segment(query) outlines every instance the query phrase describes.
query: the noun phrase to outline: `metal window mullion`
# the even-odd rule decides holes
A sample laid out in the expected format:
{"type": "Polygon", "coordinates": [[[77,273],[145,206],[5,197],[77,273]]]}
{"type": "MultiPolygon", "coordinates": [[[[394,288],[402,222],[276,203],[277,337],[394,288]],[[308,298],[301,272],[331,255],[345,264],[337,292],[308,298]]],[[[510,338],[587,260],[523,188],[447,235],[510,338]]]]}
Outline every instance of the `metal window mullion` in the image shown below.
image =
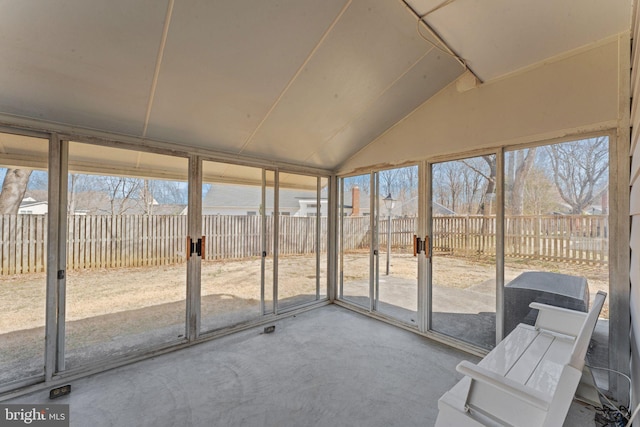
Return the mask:
{"type": "Polygon", "coordinates": [[[419,284],[418,289],[419,295],[418,302],[419,318],[420,324],[418,325],[420,332],[426,332],[431,330],[432,320],[432,291],[433,287],[432,278],[432,261],[433,253],[431,249],[433,244],[433,232],[432,221],[433,217],[432,206],[433,185],[432,184],[432,163],[425,162],[421,164],[422,170],[419,174],[419,223],[423,229],[418,230],[420,237],[428,236],[430,247],[425,249],[432,255],[429,258],[423,257],[418,265],[419,271],[419,284]]]}
{"type": "Polygon", "coordinates": [[[504,249],[505,245],[504,238],[504,214],[505,210],[504,201],[504,149],[500,149],[496,154],[496,181],[497,193],[496,202],[497,206],[496,217],[496,314],[496,344],[503,340],[504,333],[504,260],[504,249]]]}
{"type": "Polygon", "coordinates": [[[59,229],[58,225],[60,221],[59,199],[61,166],[61,146],[58,134],[50,134],[49,145],[48,174],[48,201],[47,248],[46,287],[45,362],[44,360],[45,381],[50,381],[56,372],[58,321],[58,267],[59,229]]]}
{"type": "Polygon", "coordinates": [[[377,205],[375,201],[378,194],[379,176],[377,172],[372,172],[370,175],[370,186],[372,190],[370,194],[370,242],[371,240],[370,256],[371,260],[370,265],[370,270],[369,309],[373,312],[376,308],[376,298],[378,291],[379,284],[378,277],[379,265],[378,236],[377,205]]]}
{"type": "Polygon", "coordinates": [[[66,244],[68,219],[67,215],[68,163],[68,155],[69,143],[65,140],[60,140],[59,190],[58,206],[59,214],[59,220],[57,225],[58,231],[58,250],[57,271],[64,271],[62,278],[57,280],[57,292],[58,296],[57,317],[57,333],[56,368],[57,372],[65,371],[65,348],[66,326],[66,269],[67,249],[66,244]]]}
{"type": "MultiPolygon", "coordinates": [[[[430,235],[430,226],[431,212],[428,208],[431,198],[430,175],[430,164],[423,162],[418,165],[418,221],[416,233],[418,237],[423,238],[430,235]]],[[[418,296],[418,328],[420,332],[425,332],[429,330],[430,326],[430,307],[429,303],[430,299],[429,271],[430,261],[424,254],[418,254],[418,273],[417,278],[418,284],[417,288],[418,296]]],[[[425,248],[428,253],[430,248],[425,248]]]]}
{"type": "Polygon", "coordinates": [[[266,170],[262,168],[261,204],[262,208],[260,213],[261,217],[261,245],[262,249],[261,258],[261,273],[260,277],[261,291],[261,311],[262,315],[266,315],[265,294],[265,276],[266,266],[267,240],[266,235],[267,235],[266,210],[266,170]]]}
{"type": "MultiPolygon", "coordinates": [[[[198,339],[200,333],[201,319],[201,257],[191,255],[187,262],[187,278],[186,289],[187,293],[186,316],[186,321],[185,325],[187,338],[190,342],[198,339]]],[[[195,243],[202,235],[202,159],[197,156],[189,156],[188,211],[188,234],[195,243]]]]}
{"type": "Polygon", "coordinates": [[[338,261],[337,257],[341,250],[341,233],[338,235],[338,215],[342,215],[342,202],[339,208],[337,204],[339,200],[337,182],[338,184],[338,178],[334,175],[329,178],[327,217],[327,238],[326,242],[327,252],[327,295],[330,301],[335,301],[337,292],[337,265],[338,261]]]}
{"type": "Polygon", "coordinates": [[[340,236],[335,236],[340,240],[339,257],[338,275],[337,277],[339,286],[338,297],[343,299],[344,295],[344,277],[343,273],[344,269],[344,253],[343,249],[344,245],[343,243],[344,235],[344,213],[345,215],[344,206],[344,178],[340,178],[338,182],[339,201],[340,205],[339,210],[339,218],[336,218],[336,221],[339,221],[339,231],[337,230],[340,236]]]}
{"type": "Polygon", "coordinates": [[[316,253],[316,300],[320,299],[321,266],[321,223],[322,219],[321,212],[321,178],[317,176],[316,199],[316,237],[315,241],[316,253]]]}
{"type": "Polygon", "coordinates": [[[273,290],[274,314],[278,315],[278,263],[279,241],[279,170],[274,170],[274,193],[273,222],[273,275],[273,290]]]}

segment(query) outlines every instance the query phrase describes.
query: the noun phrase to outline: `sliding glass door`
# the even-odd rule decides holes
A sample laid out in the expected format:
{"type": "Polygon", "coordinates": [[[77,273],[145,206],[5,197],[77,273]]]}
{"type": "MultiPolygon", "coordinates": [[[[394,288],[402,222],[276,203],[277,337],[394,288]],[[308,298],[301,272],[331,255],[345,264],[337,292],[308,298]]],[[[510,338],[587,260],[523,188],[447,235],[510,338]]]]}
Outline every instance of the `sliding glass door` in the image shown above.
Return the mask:
{"type": "Polygon", "coordinates": [[[417,326],[417,259],[413,252],[414,237],[417,233],[418,219],[418,166],[410,166],[402,168],[383,170],[378,173],[378,193],[376,198],[379,213],[378,228],[379,255],[378,276],[378,284],[376,292],[376,310],[409,325],[417,326]]]}
{"type": "Polygon", "coordinates": [[[370,174],[341,178],[340,231],[340,265],[339,298],[413,326],[418,326],[417,309],[418,283],[417,278],[417,259],[413,254],[414,236],[417,232],[418,220],[418,166],[410,166],[401,168],[384,170],[370,174]]]}
{"type": "MultiPolygon", "coordinates": [[[[269,259],[272,255],[265,245],[267,237],[263,232],[263,215],[266,201],[263,197],[263,170],[259,168],[204,161],[203,165],[202,206],[202,232],[205,239],[205,254],[201,263],[201,331],[205,332],[219,329],[254,319],[262,315],[263,253],[268,252],[269,259]],[[246,182],[242,183],[240,177],[244,177],[246,182]]],[[[274,186],[272,181],[265,191],[274,186]]],[[[266,215],[272,215],[271,209],[266,215]]],[[[268,262],[265,254],[264,263],[268,262]]]]}
{"type": "Polygon", "coordinates": [[[326,298],[327,280],[327,217],[326,178],[281,172],[254,167],[207,161],[203,161],[202,210],[202,226],[206,252],[201,262],[201,331],[208,332],[250,321],[264,315],[275,314],[326,298]]]}
{"type": "Polygon", "coordinates": [[[0,167],[0,180],[2,184],[0,195],[0,387],[6,384],[44,375],[45,323],[46,299],[47,228],[48,220],[48,140],[34,137],[0,133],[0,146],[4,155],[0,167]]]}
{"type": "Polygon", "coordinates": [[[371,276],[377,273],[377,269],[372,268],[373,257],[377,257],[377,246],[373,240],[378,237],[375,228],[375,210],[371,208],[371,191],[376,188],[371,174],[342,178],[340,188],[340,249],[339,284],[338,296],[344,300],[365,308],[370,309],[372,302],[372,284],[376,278],[371,276]]]}
{"type": "Polygon", "coordinates": [[[186,291],[185,272],[187,225],[187,159],[142,152],[70,142],[67,202],[67,267],[65,293],[64,340],[65,370],[103,359],[109,359],[185,339],[185,304],[186,291]]]}
{"type": "MultiPolygon", "coordinates": [[[[597,291],[609,292],[609,246],[610,231],[609,182],[610,144],[607,135],[590,138],[520,149],[505,152],[505,246],[504,269],[505,335],[519,323],[533,324],[536,314],[527,306],[531,300],[586,311],[597,291]]],[[[588,361],[595,366],[608,367],[609,297],[605,303],[593,337],[588,361]]],[[[599,386],[608,389],[608,376],[605,370],[593,370],[599,386]]]]}
{"type": "Polygon", "coordinates": [[[326,178],[287,173],[279,173],[278,204],[279,208],[278,225],[278,312],[300,305],[316,301],[326,296],[327,238],[327,202],[326,193],[328,181],[326,178]]]}
{"type": "Polygon", "coordinates": [[[481,156],[432,164],[431,235],[432,256],[431,263],[431,329],[435,331],[484,348],[491,348],[495,345],[496,329],[496,211],[496,155],[481,156]]]}

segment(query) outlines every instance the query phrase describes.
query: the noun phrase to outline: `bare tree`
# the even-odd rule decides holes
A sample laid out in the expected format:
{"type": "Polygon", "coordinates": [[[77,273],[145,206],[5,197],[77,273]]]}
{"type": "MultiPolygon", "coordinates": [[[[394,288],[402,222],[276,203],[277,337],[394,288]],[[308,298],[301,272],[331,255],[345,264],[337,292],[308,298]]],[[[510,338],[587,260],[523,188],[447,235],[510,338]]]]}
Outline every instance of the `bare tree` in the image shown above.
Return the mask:
{"type": "MultiPolygon", "coordinates": [[[[522,215],[524,204],[524,187],[529,173],[535,162],[536,158],[537,148],[529,148],[531,149],[519,150],[508,156],[507,163],[507,171],[505,171],[505,177],[508,182],[510,197],[510,201],[509,205],[514,215],[522,215]]],[[[484,179],[484,192],[477,208],[477,213],[483,215],[492,213],[487,207],[487,203],[493,200],[495,196],[496,188],[497,167],[495,155],[484,155],[480,157],[484,162],[484,166],[478,163],[475,158],[461,161],[474,173],[464,175],[467,183],[467,187],[473,191],[468,195],[470,212],[478,189],[480,177],[484,179]]]]}
{"type": "Polygon", "coordinates": [[[354,176],[345,178],[344,183],[345,181],[345,186],[344,190],[349,192],[352,188],[357,186],[365,194],[369,194],[370,188],[370,177],[369,173],[364,175],[354,176]]]}
{"type": "Polygon", "coordinates": [[[109,210],[100,208],[108,198],[105,190],[106,186],[103,182],[103,177],[98,175],[84,174],[74,172],[70,172],[68,176],[67,201],[67,211],[70,216],[80,211],[87,213],[95,213],[101,210],[103,213],[109,210]]]}
{"type": "MultiPolygon", "coordinates": [[[[463,160],[459,161],[463,164],[477,175],[485,179],[485,185],[482,198],[478,206],[477,213],[481,215],[491,214],[491,209],[487,210],[486,205],[487,201],[492,201],[495,193],[497,167],[496,164],[496,155],[484,155],[480,157],[483,161],[482,163],[478,163],[475,158],[463,160]]],[[[471,206],[469,206],[469,211],[471,211],[471,206]]],[[[474,201],[468,201],[471,203],[474,201]]]]}
{"type": "Polygon", "coordinates": [[[74,215],[76,210],[76,205],[77,185],[79,180],[80,174],[70,173],[68,177],[68,187],[67,207],[67,211],[68,215],[74,215]]]}
{"type": "Polygon", "coordinates": [[[400,191],[400,175],[401,177],[400,169],[387,169],[379,172],[380,186],[380,194],[384,196],[391,194],[397,196],[400,191]]]}
{"type": "Polygon", "coordinates": [[[461,199],[463,190],[463,184],[460,179],[463,165],[459,162],[447,162],[436,165],[440,171],[439,175],[441,180],[439,183],[441,195],[442,205],[447,207],[453,211],[457,211],[462,203],[461,199]]]}
{"type": "Polygon", "coordinates": [[[153,185],[153,181],[150,185],[150,179],[143,179],[143,185],[141,197],[143,205],[143,210],[145,215],[151,215],[154,203],[154,199],[151,188],[153,185]]]}
{"type": "Polygon", "coordinates": [[[478,171],[482,169],[482,165],[478,165],[473,167],[469,167],[469,164],[473,164],[478,162],[473,161],[474,159],[464,160],[464,167],[461,172],[462,174],[464,198],[466,202],[465,214],[470,214],[475,213],[482,201],[482,193],[486,178],[485,174],[478,171]]]}
{"type": "Polygon", "coordinates": [[[33,170],[30,177],[28,184],[28,190],[48,190],[48,172],[44,170],[33,170]]]}
{"type": "Polygon", "coordinates": [[[524,210],[524,197],[525,185],[528,176],[535,162],[537,153],[537,147],[528,149],[518,150],[515,153],[515,158],[513,162],[515,169],[511,189],[509,206],[511,210],[511,215],[522,215],[524,210]]]}
{"type": "MultiPolygon", "coordinates": [[[[155,180],[148,182],[154,201],[165,204],[187,204],[188,193],[186,183],[177,181],[155,180]]],[[[203,195],[206,195],[212,184],[203,184],[203,195]]]]}
{"type": "Polygon", "coordinates": [[[394,215],[413,216],[417,215],[417,209],[418,205],[417,200],[418,172],[417,166],[408,166],[399,168],[384,170],[379,172],[380,186],[379,193],[381,197],[385,197],[390,194],[396,201],[394,211],[394,215]]]}
{"type": "Polygon", "coordinates": [[[399,180],[400,178],[401,188],[398,197],[401,203],[400,207],[400,211],[403,216],[408,216],[413,217],[417,216],[418,208],[418,166],[408,166],[400,169],[399,180]]]}
{"type": "Polygon", "coordinates": [[[547,150],[553,171],[554,182],[562,199],[570,206],[572,214],[580,214],[589,206],[608,184],[609,149],[608,138],[603,136],[580,141],[550,145],[547,150]]]}
{"type": "Polygon", "coordinates": [[[544,169],[533,167],[529,173],[529,179],[526,180],[524,187],[524,209],[522,214],[529,215],[540,215],[548,213],[555,210],[560,199],[552,181],[544,169]]]}
{"type": "Polygon", "coordinates": [[[481,202],[483,193],[486,186],[486,181],[489,177],[489,172],[483,161],[477,158],[445,162],[434,165],[432,178],[433,186],[434,200],[440,204],[456,212],[465,213],[469,214],[476,211],[481,202]]]}
{"type": "Polygon", "coordinates": [[[104,186],[104,190],[108,196],[110,204],[111,215],[121,215],[134,206],[135,197],[141,192],[141,180],[136,178],[109,176],[104,176],[101,180],[104,186]]]}
{"type": "Polygon", "coordinates": [[[17,214],[21,203],[24,197],[32,170],[28,169],[8,169],[3,180],[2,189],[0,193],[0,214],[17,214]]]}

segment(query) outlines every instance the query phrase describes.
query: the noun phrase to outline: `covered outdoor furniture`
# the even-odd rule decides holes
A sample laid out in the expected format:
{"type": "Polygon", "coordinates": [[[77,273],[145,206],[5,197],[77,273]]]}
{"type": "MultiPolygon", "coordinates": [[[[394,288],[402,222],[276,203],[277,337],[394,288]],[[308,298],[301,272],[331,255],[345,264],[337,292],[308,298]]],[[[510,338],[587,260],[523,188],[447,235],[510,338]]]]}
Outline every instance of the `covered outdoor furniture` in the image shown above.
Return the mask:
{"type": "Polygon", "coordinates": [[[507,284],[504,289],[505,313],[505,319],[504,334],[507,335],[516,328],[519,323],[534,324],[537,316],[537,310],[529,308],[529,303],[534,302],[586,312],[589,304],[589,290],[586,278],[563,274],[537,271],[535,272],[524,272],[507,284]]]}

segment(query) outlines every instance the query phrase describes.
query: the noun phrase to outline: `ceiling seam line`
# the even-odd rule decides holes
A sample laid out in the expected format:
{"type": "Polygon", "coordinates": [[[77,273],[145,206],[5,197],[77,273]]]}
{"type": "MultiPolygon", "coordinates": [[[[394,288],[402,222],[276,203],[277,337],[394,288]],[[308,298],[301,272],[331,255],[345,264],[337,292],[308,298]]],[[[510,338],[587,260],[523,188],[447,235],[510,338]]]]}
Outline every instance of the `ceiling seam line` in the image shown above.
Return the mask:
{"type": "MultiPolygon", "coordinates": [[[[428,30],[430,34],[440,42],[459,63],[477,79],[480,84],[484,83],[484,80],[478,76],[478,75],[474,70],[470,68],[466,62],[455,50],[451,48],[445,40],[424,20],[425,16],[420,16],[417,12],[408,2],[408,0],[398,0],[403,3],[408,10],[417,18],[419,24],[422,24],[428,30]]],[[[428,13],[434,12],[433,10],[428,13]]]]}
{"type": "MultiPolygon", "coordinates": [[[[409,67],[402,73],[392,82],[380,92],[380,94],[367,104],[367,106],[358,114],[357,114],[343,126],[333,134],[330,138],[326,140],[324,144],[328,143],[347,127],[351,123],[356,120],[363,115],[366,110],[378,100],[386,93],[399,81],[421,61],[436,47],[431,46],[427,51],[423,54],[409,67]]],[[[308,156],[304,161],[308,161],[312,157],[322,150],[318,149],[308,156]]]]}
{"type": "Polygon", "coordinates": [[[155,66],[153,79],[151,85],[149,99],[146,112],[143,130],[142,137],[146,137],[151,113],[157,87],[158,80],[167,40],[169,28],[175,0],[169,0],[163,28],[162,35],[155,66]]]}
{"type": "Polygon", "coordinates": [[[340,20],[351,4],[353,0],[348,0],[331,24],[325,31],[318,42],[298,69],[291,78],[274,102],[263,118],[254,130],[248,137],[238,152],[239,154],[243,152],[272,113],[280,102],[288,90],[290,88],[309,62],[340,20]]]}
{"type": "Polygon", "coordinates": [[[430,101],[434,97],[445,90],[449,87],[457,82],[460,76],[459,76],[435,93],[432,97],[425,101],[405,116],[385,130],[373,140],[369,143],[358,150],[345,160],[332,171],[335,173],[339,173],[349,161],[365,150],[368,146],[372,144],[391,131],[409,118],[416,114],[420,107],[430,101]]]}

